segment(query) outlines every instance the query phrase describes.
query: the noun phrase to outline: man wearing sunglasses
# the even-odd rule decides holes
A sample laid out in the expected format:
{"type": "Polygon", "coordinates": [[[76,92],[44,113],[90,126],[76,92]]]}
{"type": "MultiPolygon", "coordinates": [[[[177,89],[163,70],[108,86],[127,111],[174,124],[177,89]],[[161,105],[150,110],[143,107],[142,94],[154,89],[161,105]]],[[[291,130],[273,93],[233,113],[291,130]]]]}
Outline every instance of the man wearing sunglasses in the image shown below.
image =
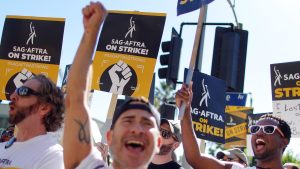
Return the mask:
{"type": "Polygon", "coordinates": [[[230,149],[221,151],[216,154],[217,159],[224,161],[231,161],[239,163],[246,167],[247,165],[248,167],[248,160],[245,153],[241,150],[238,148],[234,148],[230,149]]]}
{"type": "MultiPolygon", "coordinates": [[[[89,80],[89,70],[100,27],[106,15],[106,10],[102,4],[98,2],[92,2],[82,9],[83,14],[84,34],[73,62],[69,75],[67,87],[66,106],[67,108],[65,122],[63,148],[64,146],[64,160],[66,169],[101,169],[108,168],[102,159],[100,153],[93,145],[90,132],[90,114],[87,104],[87,96],[90,90],[89,80]]],[[[159,114],[151,104],[146,100],[142,98],[132,98],[122,104],[116,111],[113,116],[111,128],[107,131],[106,138],[110,153],[113,159],[111,167],[115,169],[146,169],[153,158],[154,154],[158,152],[160,146],[161,140],[159,133],[159,114]]]]}
{"type": "Polygon", "coordinates": [[[51,80],[43,75],[37,75],[32,78],[27,80],[23,85],[15,90],[15,92],[10,95],[9,112],[9,118],[8,120],[10,124],[15,125],[18,130],[15,136],[8,141],[0,144],[0,168],[20,168],[41,169],[39,168],[50,169],[55,168],[59,169],[64,167],[63,162],[63,157],[62,146],[58,144],[57,139],[51,134],[48,132],[56,132],[62,125],[64,112],[63,95],[62,93],[51,80]]]}
{"type": "Polygon", "coordinates": [[[168,120],[163,118],[164,119],[161,119],[160,129],[160,133],[162,138],[162,142],[159,153],[156,154],[153,159],[148,168],[149,169],[164,169],[168,168],[177,169],[181,169],[182,167],[175,161],[177,160],[172,158],[172,155],[176,157],[174,152],[179,146],[181,142],[181,129],[179,124],[178,123],[174,123],[168,120]]]}
{"type": "MultiPolygon", "coordinates": [[[[254,153],[254,156],[256,160],[256,167],[248,167],[246,168],[271,169],[284,169],[281,161],[282,155],[285,149],[289,143],[291,136],[291,131],[289,125],[284,121],[272,115],[265,115],[260,118],[255,126],[250,128],[252,135],[251,142],[254,153]]],[[[183,118],[181,121],[184,151],[188,162],[194,169],[241,169],[246,167],[239,164],[233,162],[221,161],[216,159],[200,153],[197,143],[193,128],[191,117],[191,104],[193,95],[192,88],[192,84],[188,87],[187,85],[183,85],[181,89],[177,91],[176,96],[176,103],[179,108],[183,102],[186,104],[185,113],[183,118]]]]}

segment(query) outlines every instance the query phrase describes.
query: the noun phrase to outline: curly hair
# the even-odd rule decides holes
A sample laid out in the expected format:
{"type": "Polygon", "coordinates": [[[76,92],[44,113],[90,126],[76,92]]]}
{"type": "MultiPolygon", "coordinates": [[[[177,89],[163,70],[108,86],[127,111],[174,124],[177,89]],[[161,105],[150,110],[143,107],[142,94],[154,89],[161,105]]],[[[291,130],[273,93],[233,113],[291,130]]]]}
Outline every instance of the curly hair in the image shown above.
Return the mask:
{"type": "Polygon", "coordinates": [[[40,82],[41,84],[39,88],[39,92],[43,95],[39,97],[42,99],[38,101],[43,102],[50,103],[51,107],[51,109],[49,113],[44,116],[43,121],[44,124],[48,132],[52,132],[57,130],[62,127],[62,125],[64,118],[64,113],[65,109],[64,102],[64,97],[62,91],[55,85],[53,81],[42,74],[40,74],[35,76],[31,79],[34,79],[40,82]]]}
{"type": "Polygon", "coordinates": [[[288,141],[290,141],[291,135],[291,131],[290,127],[287,122],[283,120],[283,119],[272,114],[266,114],[262,116],[261,116],[259,120],[264,119],[272,119],[278,122],[278,126],[277,127],[283,132],[284,136],[284,137],[288,139],[288,141]]]}

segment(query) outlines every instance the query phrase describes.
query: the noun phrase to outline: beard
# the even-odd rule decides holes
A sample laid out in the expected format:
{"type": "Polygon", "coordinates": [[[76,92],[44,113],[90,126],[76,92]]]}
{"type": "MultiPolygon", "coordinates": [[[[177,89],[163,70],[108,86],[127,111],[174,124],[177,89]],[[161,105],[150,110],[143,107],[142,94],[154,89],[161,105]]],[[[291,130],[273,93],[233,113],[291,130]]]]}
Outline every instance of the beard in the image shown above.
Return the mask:
{"type": "Polygon", "coordinates": [[[266,152],[262,154],[258,154],[254,153],[254,157],[258,160],[263,160],[268,159],[268,158],[270,155],[270,153],[266,152]]]}
{"type": "Polygon", "coordinates": [[[9,117],[8,121],[9,123],[14,125],[19,123],[21,122],[27,117],[34,113],[33,110],[37,107],[38,103],[36,103],[32,105],[25,107],[20,107],[16,106],[14,102],[11,102],[8,104],[13,105],[14,105],[15,113],[14,115],[10,114],[9,113],[9,117]]]}
{"type": "Polygon", "coordinates": [[[165,155],[172,151],[173,149],[172,148],[173,144],[166,144],[168,145],[163,145],[161,146],[158,154],[156,155],[165,155]]]}

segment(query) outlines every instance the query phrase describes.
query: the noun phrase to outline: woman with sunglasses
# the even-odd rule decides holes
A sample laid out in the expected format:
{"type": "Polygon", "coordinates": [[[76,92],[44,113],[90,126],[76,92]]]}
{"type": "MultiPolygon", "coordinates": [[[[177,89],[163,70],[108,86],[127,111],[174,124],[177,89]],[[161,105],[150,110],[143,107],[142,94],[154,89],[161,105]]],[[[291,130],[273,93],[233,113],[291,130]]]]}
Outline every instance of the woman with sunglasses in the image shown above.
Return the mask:
{"type": "MultiPolygon", "coordinates": [[[[272,115],[263,115],[258,121],[256,125],[251,127],[250,130],[252,134],[251,142],[254,154],[254,158],[256,159],[256,167],[247,167],[245,168],[252,169],[283,169],[283,165],[281,161],[282,155],[285,149],[289,143],[291,136],[291,131],[289,125],[284,121],[272,115]]],[[[176,93],[176,104],[179,108],[182,103],[186,103],[186,107],[184,116],[181,122],[183,142],[184,151],[188,162],[194,169],[241,169],[245,167],[239,164],[234,162],[222,161],[216,159],[200,153],[197,143],[193,128],[191,117],[191,105],[193,94],[192,90],[192,86],[183,85],[181,89],[176,93]]]]}

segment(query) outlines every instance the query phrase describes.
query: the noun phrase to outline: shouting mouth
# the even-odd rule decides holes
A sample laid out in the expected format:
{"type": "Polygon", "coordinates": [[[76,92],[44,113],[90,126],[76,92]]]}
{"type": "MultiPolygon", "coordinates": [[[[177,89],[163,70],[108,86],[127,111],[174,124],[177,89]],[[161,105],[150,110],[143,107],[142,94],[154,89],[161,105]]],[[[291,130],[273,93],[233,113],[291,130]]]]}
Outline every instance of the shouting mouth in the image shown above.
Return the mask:
{"type": "Polygon", "coordinates": [[[15,108],[13,104],[11,103],[10,102],[9,107],[10,108],[9,112],[13,111],[15,108]]]}
{"type": "Polygon", "coordinates": [[[130,140],[125,142],[125,146],[127,150],[133,153],[139,153],[143,151],[144,151],[145,147],[144,143],[140,141],[134,140],[130,140]]]}
{"type": "Polygon", "coordinates": [[[260,151],[265,147],[266,143],[264,140],[259,138],[260,139],[256,139],[255,144],[257,152],[258,151],[260,151]]]}

